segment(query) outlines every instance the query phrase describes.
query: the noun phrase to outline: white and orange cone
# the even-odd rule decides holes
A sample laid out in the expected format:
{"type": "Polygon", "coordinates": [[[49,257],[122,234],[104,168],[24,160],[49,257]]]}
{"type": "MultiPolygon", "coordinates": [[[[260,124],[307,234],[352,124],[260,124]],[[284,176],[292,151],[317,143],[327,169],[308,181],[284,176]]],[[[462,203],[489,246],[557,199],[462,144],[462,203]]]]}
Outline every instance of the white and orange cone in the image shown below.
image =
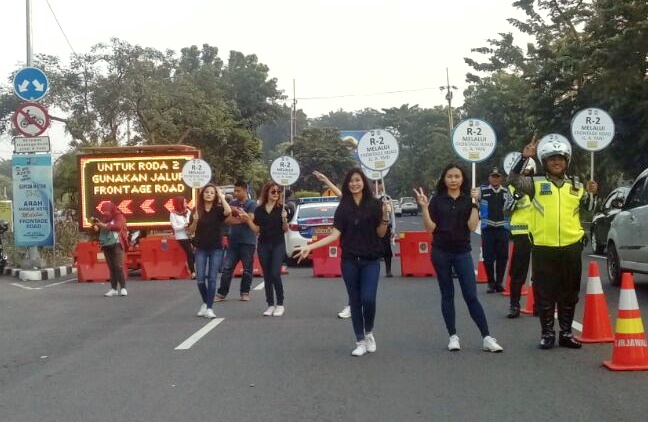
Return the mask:
{"type": "Polygon", "coordinates": [[[594,261],[590,261],[584,309],[583,326],[581,335],[574,336],[576,339],[585,343],[610,342],[614,341],[614,334],[613,334],[606,300],[602,289],[598,264],[594,261]]]}
{"type": "Polygon", "coordinates": [[[641,317],[635,290],[634,289],[634,282],[632,273],[623,273],[619,304],[618,317],[616,323],[616,330],[614,340],[614,345],[612,359],[603,363],[608,369],[618,371],[631,371],[648,370],[648,346],[641,317]]]}
{"type": "Polygon", "coordinates": [[[479,259],[478,264],[476,280],[477,283],[486,283],[489,281],[488,280],[483,260],[482,248],[480,247],[479,259]]]}

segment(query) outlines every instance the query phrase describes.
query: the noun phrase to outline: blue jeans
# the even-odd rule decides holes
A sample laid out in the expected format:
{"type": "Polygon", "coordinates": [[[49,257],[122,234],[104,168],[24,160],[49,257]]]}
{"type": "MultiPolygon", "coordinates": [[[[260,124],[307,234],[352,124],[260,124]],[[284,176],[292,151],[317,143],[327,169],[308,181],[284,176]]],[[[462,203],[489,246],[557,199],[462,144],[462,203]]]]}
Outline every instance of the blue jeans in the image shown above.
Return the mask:
{"type": "Polygon", "coordinates": [[[249,294],[253,276],[253,261],[256,244],[231,243],[228,248],[227,254],[224,260],[225,263],[222,272],[220,285],[218,289],[218,294],[225,296],[229,293],[230,285],[234,270],[238,262],[241,261],[243,269],[240,288],[240,294],[249,294]]]}
{"type": "Polygon", "coordinates": [[[454,296],[454,287],[452,275],[453,267],[458,277],[464,300],[468,308],[471,317],[480,331],[482,337],[489,336],[489,331],[487,321],[484,311],[477,297],[477,291],[473,260],[470,252],[458,253],[452,253],[443,251],[433,246],[431,256],[432,262],[437,273],[437,277],[441,293],[442,303],[442,312],[446,327],[449,335],[456,335],[454,296]]]}
{"type": "Polygon", "coordinates": [[[208,310],[212,308],[215,296],[218,271],[221,265],[223,257],[223,249],[206,250],[197,248],[195,252],[196,281],[202,300],[207,306],[208,310]]]}
{"type": "Polygon", "coordinates": [[[343,258],[341,261],[341,270],[349,298],[349,303],[351,310],[351,316],[353,328],[357,341],[364,340],[365,334],[373,331],[376,311],[376,301],[378,282],[380,271],[380,262],[378,259],[370,260],[351,258],[343,258]]]}
{"type": "Polygon", "coordinates": [[[263,271],[266,299],[268,306],[275,306],[275,291],[276,293],[276,304],[283,307],[284,299],[284,291],[281,276],[281,268],[285,255],[285,244],[283,242],[276,244],[259,244],[257,250],[261,267],[263,271]]]}

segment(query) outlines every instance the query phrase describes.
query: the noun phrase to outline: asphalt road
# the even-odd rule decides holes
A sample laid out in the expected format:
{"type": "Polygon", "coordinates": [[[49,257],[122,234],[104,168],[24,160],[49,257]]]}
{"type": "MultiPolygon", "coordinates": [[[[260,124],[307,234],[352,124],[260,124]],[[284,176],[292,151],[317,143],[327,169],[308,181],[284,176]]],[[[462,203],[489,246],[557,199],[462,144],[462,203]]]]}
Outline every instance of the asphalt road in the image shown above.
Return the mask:
{"type": "MultiPolygon", "coordinates": [[[[335,315],[345,304],[346,296],[341,279],[314,278],[310,267],[291,268],[285,277],[286,313],[283,317],[262,317],[265,307],[263,290],[253,290],[251,302],[237,301],[238,280],[233,282],[231,298],[214,306],[219,320],[210,321],[195,316],[200,303],[195,283],[189,280],[146,281],[130,278],[128,298],[103,298],[107,286],[102,283],[77,283],[75,279],[21,283],[7,276],[0,279],[0,422],[94,421],[261,421],[530,421],[553,420],[588,421],[643,421],[648,414],[645,397],[648,392],[648,372],[611,372],[600,365],[612,355],[612,344],[586,345],[579,351],[556,348],[547,352],[538,349],[539,324],[536,318],[524,316],[516,320],[507,320],[508,297],[485,293],[485,284],[478,287],[492,333],[504,348],[504,353],[493,354],[481,351],[481,339],[459,295],[456,301],[458,331],[463,343],[461,352],[447,352],[447,335],[441,316],[439,291],[434,278],[400,277],[396,260],[396,277],[380,281],[376,327],[377,352],[360,358],[349,356],[354,344],[350,320],[340,320],[335,315]],[[183,351],[175,349],[204,327],[213,328],[183,351]]],[[[641,310],[648,313],[648,276],[637,277],[637,295],[641,310]]],[[[611,315],[615,319],[619,292],[602,279],[611,315]]],[[[400,217],[398,230],[420,229],[420,217],[400,217]]],[[[584,255],[584,263],[595,258],[604,270],[605,260],[584,255]]],[[[582,321],[582,302],[576,319],[582,321]]],[[[587,277],[584,272],[581,302],[587,277]]],[[[253,287],[263,281],[256,277],[253,287]]]]}

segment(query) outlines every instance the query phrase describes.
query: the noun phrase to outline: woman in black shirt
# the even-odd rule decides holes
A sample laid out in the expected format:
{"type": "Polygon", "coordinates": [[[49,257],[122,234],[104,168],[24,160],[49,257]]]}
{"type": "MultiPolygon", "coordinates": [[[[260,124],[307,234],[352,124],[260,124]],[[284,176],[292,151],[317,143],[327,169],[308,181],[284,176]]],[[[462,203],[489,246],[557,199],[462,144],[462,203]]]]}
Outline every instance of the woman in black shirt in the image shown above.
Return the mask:
{"type": "Polygon", "coordinates": [[[282,187],[271,181],[265,184],[261,192],[260,205],[255,209],[253,217],[243,211],[239,215],[255,233],[259,233],[257,251],[264,278],[265,291],[268,307],[263,316],[281,316],[285,313],[284,302],[284,292],[281,274],[281,267],[285,257],[285,249],[284,232],[288,230],[287,213],[282,201],[282,187]],[[276,307],[275,304],[275,293],[276,295],[276,307]]]}
{"type": "Polygon", "coordinates": [[[356,338],[356,347],[352,352],[352,356],[361,356],[368,352],[376,352],[376,344],[373,332],[376,307],[376,298],[380,267],[380,258],[384,253],[381,237],[385,236],[391,210],[391,202],[382,203],[373,196],[370,183],[360,168],[354,168],[348,172],[343,183],[341,201],[335,213],[333,230],[330,235],[316,242],[299,249],[299,260],[306,258],[312,250],[329,244],[340,238],[341,254],[341,271],[348,293],[353,327],[356,338]]]}
{"type": "Polygon", "coordinates": [[[442,299],[442,312],[446,327],[450,336],[448,349],[452,351],[460,350],[459,338],[456,333],[454,298],[454,288],[452,274],[453,267],[458,277],[460,286],[471,317],[480,330],[483,340],[483,351],[502,352],[502,348],[494,338],[490,336],[485,313],[477,297],[476,281],[471,253],[470,232],[475,230],[479,222],[478,206],[473,202],[478,196],[478,189],[469,190],[465,170],[457,164],[449,164],[443,171],[436,187],[436,194],[428,204],[428,199],[421,188],[414,190],[419,204],[422,208],[425,227],[433,236],[431,258],[436,271],[442,299]]]}
{"type": "Polygon", "coordinates": [[[215,296],[218,271],[221,266],[223,255],[223,239],[224,221],[231,214],[231,209],[223,194],[217,186],[210,183],[201,190],[198,197],[196,210],[192,216],[193,221],[188,229],[188,233],[193,233],[192,243],[195,247],[195,264],[197,285],[203,302],[197,315],[212,318],[216,317],[212,309],[215,296]]]}

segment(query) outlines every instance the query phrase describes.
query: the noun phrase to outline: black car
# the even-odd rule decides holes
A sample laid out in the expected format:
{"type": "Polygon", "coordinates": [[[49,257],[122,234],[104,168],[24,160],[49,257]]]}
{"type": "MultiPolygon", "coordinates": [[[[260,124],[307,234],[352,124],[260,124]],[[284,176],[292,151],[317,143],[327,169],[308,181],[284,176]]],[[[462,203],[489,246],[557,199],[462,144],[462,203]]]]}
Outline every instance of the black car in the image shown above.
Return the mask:
{"type": "Polygon", "coordinates": [[[620,210],[630,189],[631,188],[627,186],[617,188],[610,192],[600,206],[593,218],[590,229],[590,242],[592,250],[595,254],[602,254],[604,253],[611,221],[620,210]]]}

